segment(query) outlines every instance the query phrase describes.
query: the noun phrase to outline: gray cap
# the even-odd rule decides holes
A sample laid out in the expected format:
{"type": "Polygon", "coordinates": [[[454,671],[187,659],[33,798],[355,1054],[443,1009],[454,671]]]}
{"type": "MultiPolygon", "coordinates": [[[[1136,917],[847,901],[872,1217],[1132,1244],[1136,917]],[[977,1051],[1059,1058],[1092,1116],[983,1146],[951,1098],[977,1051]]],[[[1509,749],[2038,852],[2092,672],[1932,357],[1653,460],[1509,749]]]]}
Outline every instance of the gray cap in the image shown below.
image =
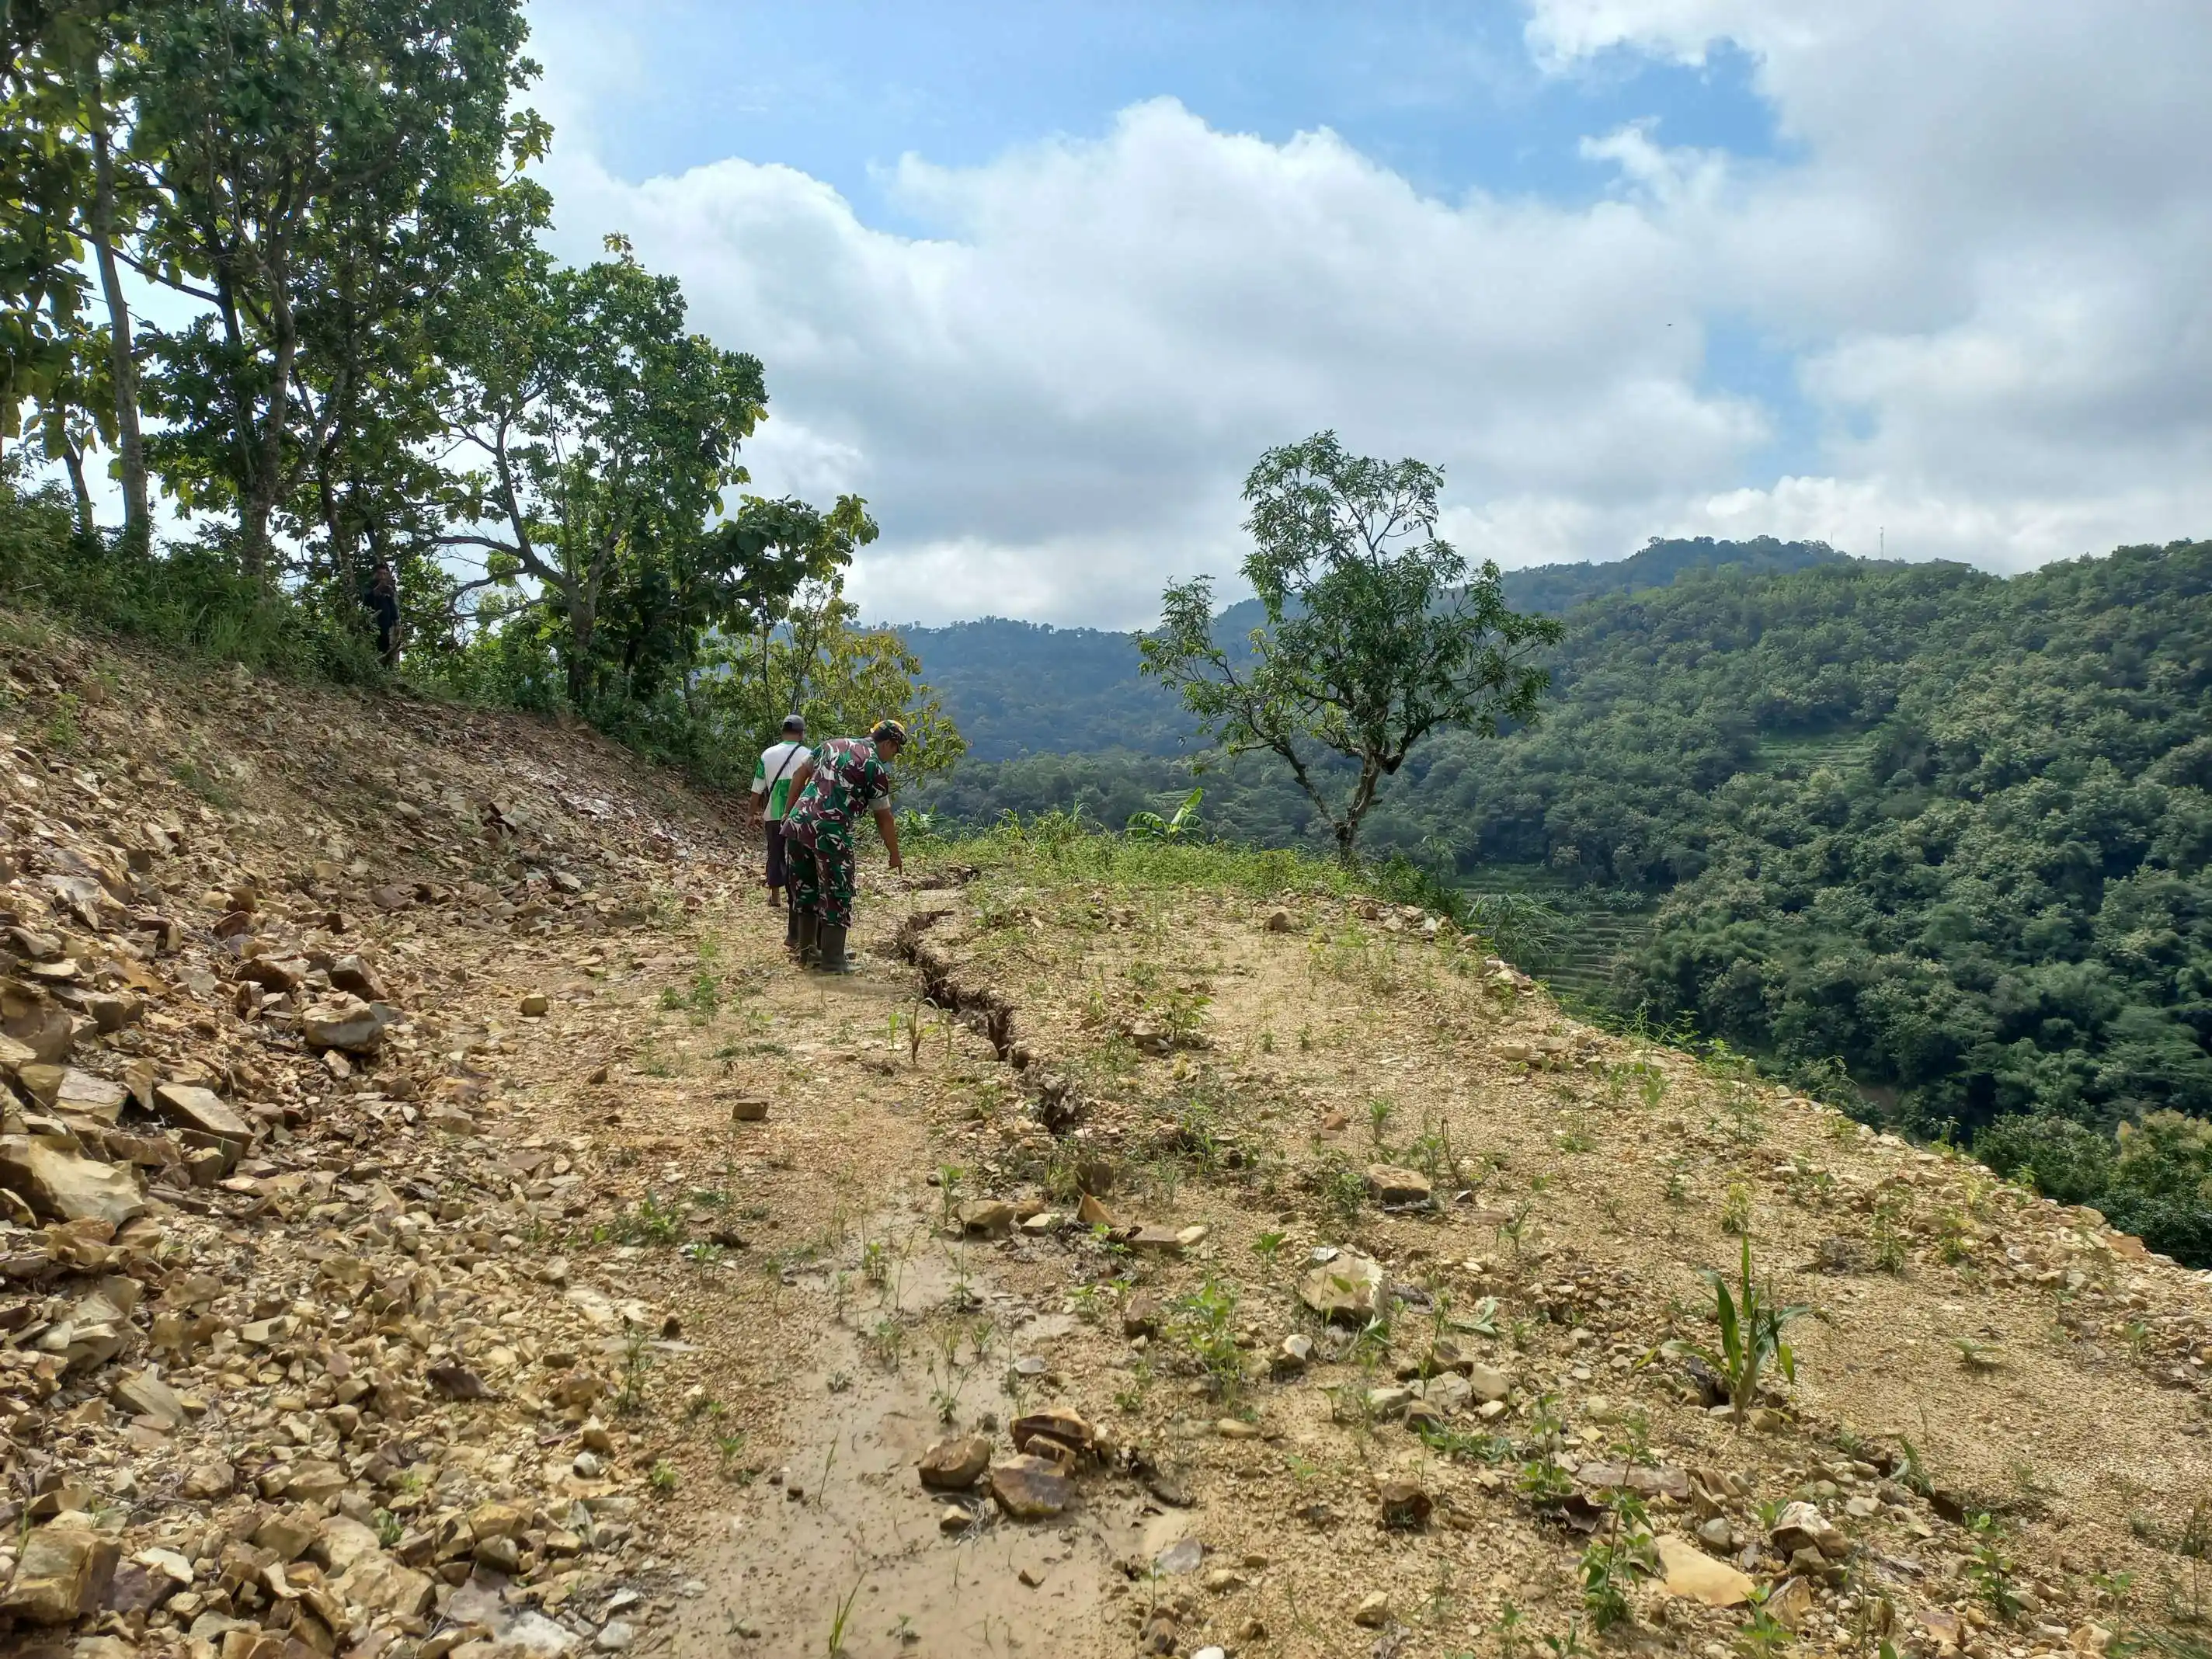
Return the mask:
{"type": "Polygon", "coordinates": [[[781,729],[785,732],[803,732],[805,728],[805,722],[802,714],[794,713],[786,716],[781,724],[781,729]]]}

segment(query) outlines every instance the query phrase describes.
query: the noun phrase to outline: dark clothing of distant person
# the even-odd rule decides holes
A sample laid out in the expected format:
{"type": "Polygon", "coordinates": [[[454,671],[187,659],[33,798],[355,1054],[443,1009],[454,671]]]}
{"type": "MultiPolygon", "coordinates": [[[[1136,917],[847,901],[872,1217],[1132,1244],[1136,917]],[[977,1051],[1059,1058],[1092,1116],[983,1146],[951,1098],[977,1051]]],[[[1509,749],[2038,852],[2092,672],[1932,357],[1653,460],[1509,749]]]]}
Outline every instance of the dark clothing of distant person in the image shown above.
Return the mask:
{"type": "Polygon", "coordinates": [[[378,626],[378,653],[386,668],[395,665],[398,653],[400,615],[395,579],[388,563],[380,561],[370,579],[363,599],[376,617],[378,626]]]}

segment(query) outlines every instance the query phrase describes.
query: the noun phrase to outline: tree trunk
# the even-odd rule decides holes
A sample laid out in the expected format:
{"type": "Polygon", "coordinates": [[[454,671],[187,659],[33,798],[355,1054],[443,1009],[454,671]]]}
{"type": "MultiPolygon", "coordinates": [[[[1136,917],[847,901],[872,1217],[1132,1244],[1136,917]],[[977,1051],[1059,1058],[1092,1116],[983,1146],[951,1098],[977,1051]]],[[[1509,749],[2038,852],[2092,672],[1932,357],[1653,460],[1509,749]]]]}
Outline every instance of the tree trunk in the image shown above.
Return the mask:
{"type": "Polygon", "coordinates": [[[111,324],[111,372],[118,441],[118,459],[125,513],[122,549],[127,555],[143,556],[149,550],[151,535],[149,483],[140,421],[138,388],[131,315],[113,249],[115,233],[114,171],[105,112],[96,112],[91,132],[95,167],[95,191],[92,216],[92,240],[111,324]]]}
{"type": "Polygon", "coordinates": [[[82,452],[77,445],[70,443],[64,447],[62,458],[71,483],[80,535],[89,540],[96,535],[96,529],[92,501],[88,487],[82,463],[82,452]]]}
{"type": "Polygon", "coordinates": [[[595,631],[596,594],[586,592],[580,583],[569,607],[570,654],[567,666],[568,691],[571,704],[581,708],[589,684],[588,666],[595,631]]]}
{"type": "Polygon", "coordinates": [[[1360,779],[1351,799],[1347,802],[1342,823],[1335,826],[1340,863],[1348,869],[1357,864],[1356,842],[1361,823],[1374,803],[1382,770],[1381,763],[1370,757],[1363,758],[1360,779]]]}
{"type": "Polygon", "coordinates": [[[298,349],[298,332],[289,290],[289,261],[281,243],[268,256],[267,282],[274,351],[258,442],[248,436],[250,471],[242,513],[241,567],[245,574],[259,581],[268,579],[273,550],[270,527],[283,484],[285,441],[290,428],[291,380],[298,349]]]}

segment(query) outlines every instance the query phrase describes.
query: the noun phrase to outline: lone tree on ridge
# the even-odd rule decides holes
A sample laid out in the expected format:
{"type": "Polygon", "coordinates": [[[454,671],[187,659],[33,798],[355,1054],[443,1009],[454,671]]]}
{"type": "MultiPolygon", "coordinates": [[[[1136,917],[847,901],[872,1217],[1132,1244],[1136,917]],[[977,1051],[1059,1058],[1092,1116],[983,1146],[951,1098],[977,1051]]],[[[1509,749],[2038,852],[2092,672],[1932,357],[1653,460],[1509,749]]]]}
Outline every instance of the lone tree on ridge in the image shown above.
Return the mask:
{"type": "Polygon", "coordinates": [[[1175,688],[1211,738],[1230,756],[1261,750],[1279,755],[1334,833],[1341,861],[1355,862],[1359,830],[1383,780],[1396,774],[1413,748],[1437,727],[1467,726],[1493,738],[1502,720],[1530,720],[1550,677],[1530,659],[1561,634],[1553,619],[1514,613],[1504,601],[1497,565],[1486,562],[1469,580],[1468,561],[1435,534],[1441,470],[1409,458],[1393,464],[1346,453],[1332,431],[1267,452],[1248,476],[1243,490],[1254,547],[1241,567],[1267,618],[1237,654],[1214,639],[1212,579],[1204,575],[1166,587],[1160,629],[1140,641],[1143,672],[1175,688]],[[1323,764],[1330,750],[1357,765],[1357,779],[1340,798],[1323,764]]]}

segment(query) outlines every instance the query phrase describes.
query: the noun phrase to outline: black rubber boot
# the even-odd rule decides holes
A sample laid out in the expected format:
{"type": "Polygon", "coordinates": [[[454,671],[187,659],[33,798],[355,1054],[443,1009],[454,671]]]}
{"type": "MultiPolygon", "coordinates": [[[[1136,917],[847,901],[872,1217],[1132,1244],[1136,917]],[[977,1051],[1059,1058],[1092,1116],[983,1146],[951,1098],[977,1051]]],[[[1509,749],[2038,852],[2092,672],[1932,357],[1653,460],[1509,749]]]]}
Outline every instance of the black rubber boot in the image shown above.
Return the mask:
{"type": "Polygon", "coordinates": [[[826,974],[846,975],[855,971],[854,964],[847,953],[847,927],[825,926],[820,928],[818,957],[815,965],[819,971],[826,974]]]}
{"type": "Polygon", "coordinates": [[[795,957],[799,952],[799,922],[801,913],[794,907],[787,913],[787,951],[795,957]]]}
{"type": "Polygon", "coordinates": [[[815,957],[818,937],[818,915],[811,911],[802,911],[795,914],[793,932],[794,954],[801,967],[811,966],[815,957]]]}

